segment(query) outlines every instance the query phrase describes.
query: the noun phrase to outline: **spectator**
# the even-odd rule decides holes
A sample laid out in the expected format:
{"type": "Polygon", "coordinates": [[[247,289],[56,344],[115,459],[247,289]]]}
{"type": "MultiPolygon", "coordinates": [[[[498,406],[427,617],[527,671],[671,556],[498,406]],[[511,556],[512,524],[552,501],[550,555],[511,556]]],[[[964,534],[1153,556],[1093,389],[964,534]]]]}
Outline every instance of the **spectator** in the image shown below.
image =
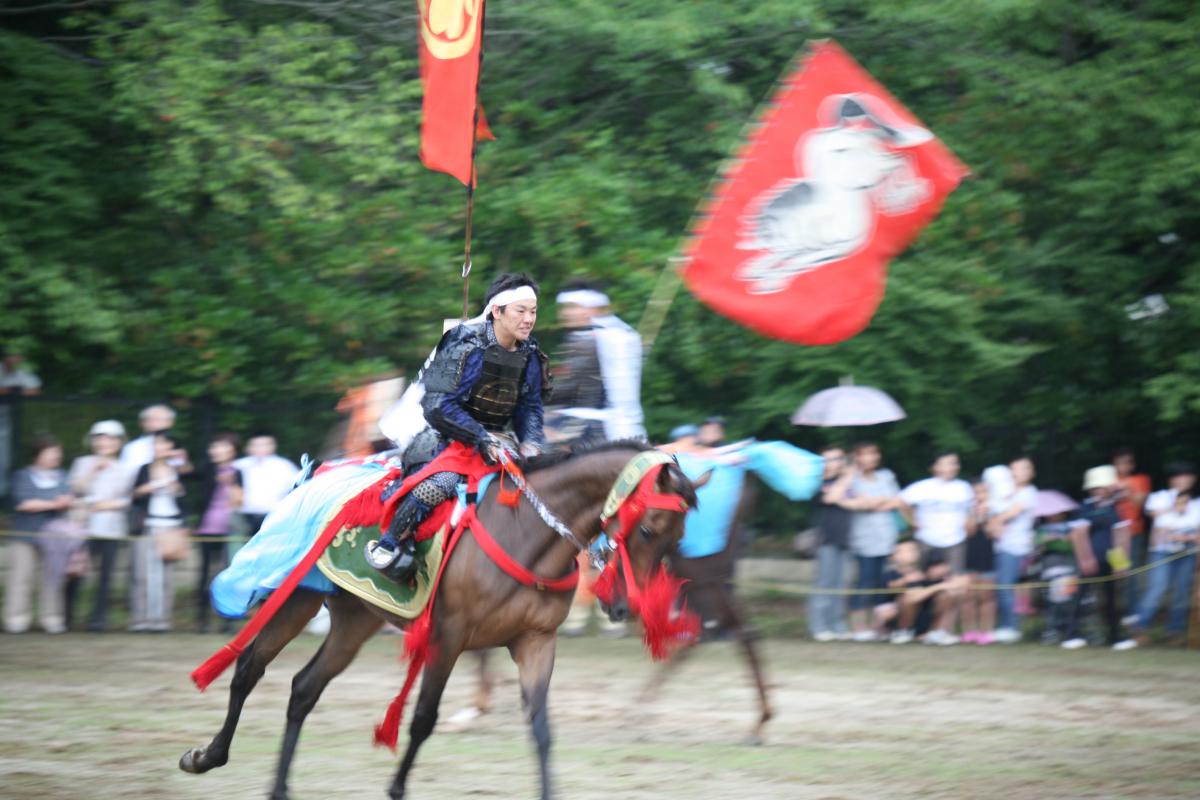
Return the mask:
{"type": "MultiPolygon", "coordinates": [[[[1127,650],[1138,646],[1134,639],[1120,639],[1121,617],[1118,604],[1115,578],[1122,576],[1128,565],[1128,523],[1121,520],[1116,510],[1116,503],[1120,495],[1117,471],[1110,464],[1089,469],[1085,474],[1083,488],[1088,494],[1073,521],[1072,539],[1080,574],[1084,577],[1096,577],[1103,580],[1099,584],[1105,600],[1106,642],[1116,650],[1127,650]]],[[[1067,650],[1086,647],[1088,641],[1083,634],[1082,626],[1087,600],[1095,584],[1083,583],[1076,592],[1074,608],[1066,640],[1060,645],[1067,650]]]]}
{"type": "Polygon", "coordinates": [[[1154,518],[1149,553],[1149,582],[1138,611],[1137,630],[1140,645],[1148,642],[1147,632],[1163,596],[1169,591],[1171,595],[1167,625],[1168,642],[1175,644],[1181,643],[1186,628],[1196,561],[1195,549],[1200,537],[1200,509],[1194,501],[1190,490],[1176,492],[1171,510],[1160,513],[1154,518]]]}
{"type": "MultiPolygon", "coordinates": [[[[1174,462],[1167,467],[1168,488],[1154,492],[1148,497],[1145,506],[1146,513],[1152,518],[1171,511],[1174,506],[1175,497],[1180,492],[1187,492],[1194,495],[1196,482],[1196,467],[1189,462],[1174,462]]],[[[1190,502],[1195,504],[1200,502],[1194,499],[1190,502]]]]}
{"type": "Polygon", "coordinates": [[[248,533],[251,537],[258,532],[265,518],[291,490],[300,469],[291,461],[276,454],[277,444],[275,438],[268,434],[258,434],[249,439],[246,446],[246,456],[234,462],[242,477],[243,499],[241,514],[245,521],[248,533]]]}
{"type": "MultiPolygon", "coordinates": [[[[1009,463],[1014,490],[1010,499],[1005,502],[1007,506],[988,521],[988,531],[995,541],[996,583],[1003,587],[1010,586],[1019,582],[1023,563],[1034,551],[1034,517],[1038,491],[1032,482],[1035,475],[1033,460],[1021,456],[1009,463]]],[[[1014,643],[1022,638],[1014,606],[1015,592],[1012,588],[999,588],[996,592],[999,625],[992,636],[997,643],[1014,643]]]]}
{"type": "Polygon", "coordinates": [[[29,629],[33,621],[32,604],[34,582],[40,583],[38,614],[41,627],[46,633],[57,634],[65,631],[62,575],[54,576],[43,561],[39,580],[39,544],[37,534],[42,533],[71,506],[72,500],[65,473],[62,469],[63,451],[60,443],[51,437],[39,436],[34,440],[32,464],[14,474],[12,491],[15,510],[10,522],[12,531],[27,534],[8,539],[3,622],[7,633],[22,633],[29,629]]]}
{"type": "Polygon", "coordinates": [[[170,463],[178,449],[178,442],[167,432],[155,435],[153,460],[139,468],[134,484],[133,500],[135,527],[132,555],[131,617],[129,631],[134,632],[167,632],[172,628],[173,593],[171,563],[164,559],[164,543],[167,538],[180,536],[183,525],[179,499],[183,494],[178,472],[170,463]]]}
{"type": "MultiPolygon", "coordinates": [[[[195,471],[192,476],[198,485],[198,502],[195,506],[201,514],[195,533],[199,539],[200,569],[197,594],[198,628],[200,632],[208,632],[211,605],[209,598],[209,589],[212,577],[223,568],[227,561],[228,543],[224,540],[232,535],[237,512],[242,503],[243,494],[241,473],[234,465],[239,443],[235,434],[223,433],[213,438],[208,447],[209,464],[195,471]],[[204,542],[205,538],[221,540],[204,542]]],[[[222,630],[229,629],[228,621],[223,621],[222,630]]]]}
{"type": "Polygon", "coordinates": [[[853,475],[847,467],[845,453],[841,447],[829,446],[820,451],[825,463],[821,493],[816,500],[817,558],[816,592],[810,597],[808,608],[808,624],[811,635],[819,643],[847,637],[845,597],[839,593],[845,585],[848,562],[848,541],[852,514],[840,505],[848,490],[853,475]],[[819,590],[832,590],[834,594],[823,594],[819,590]]]}
{"type": "Polygon", "coordinates": [[[907,644],[917,637],[925,644],[945,646],[957,643],[957,637],[936,635],[949,629],[948,617],[953,614],[958,603],[957,596],[963,590],[964,576],[952,576],[943,550],[928,549],[919,569],[908,568],[897,576],[890,576],[889,587],[900,590],[897,600],[897,629],[891,639],[894,644],[907,644]]]}
{"type": "Polygon", "coordinates": [[[68,478],[73,494],[80,499],[86,513],[86,528],[90,538],[89,548],[98,572],[98,580],[94,603],[88,624],[88,630],[98,633],[107,629],[109,595],[118,552],[119,541],[128,535],[128,513],[134,476],[120,464],[118,457],[125,434],[123,426],[115,420],[104,420],[93,425],[89,431],[88,442],[93,454],[80,457],[73,462],[68,478]]]}
{"type": "MultiPolygon", "coordinates": [[[[1136,458],[1131,448],[1120,448],[1114,452],[1112,462],[1117,471],[1122,494],[1117,503],[1117,512],[1121,519],[1129,523],[1129,529],[1131,540],[1131,558],[1134,567],[1140,567],[1146,564],[1149,536],[1145,535],[1146,531],[1143,509],[1151,491],[1151,481],[1148,475],[1137,472],[1136,458]]],[[[1138,579],[1132,576],[1128,581],[1127,607],[1132,610],[1139,607],[1138,596],[1139,592],[1138,579]]]]}
{"type": "MultiPolygon", "coordinates": [[[[933,563],[930,559],[937,555],[948,567],[948,574],[953,577],[963,574],[965,567],[966,520],[974,502],[974,491],[970,485],[957,477],[962,469],[958,454],[950,452],[938,455],[931,466],[932,477],[917,482],[905,488],[900,496],[907,514],[911,517],[916,529],[915,535],[923,562],[933,563]]],[[[935,628],[925,637],[934,644],[955,644],[959,639],[951,633],[956,617],[956,606],[962,594],[955,583],[955,590],[947,594],[946,599],[939,601],[946,613],[939,614],[939,621],[947,626],[935,628]]]]}
{"type": "Polygon", "coordinates": [[[670,442],[662,446],[663,450],[670,453],[693,452],[698,448],[697,439],[699,428],[693,424],[682,424],[672,429],[669,434],[670,442]]]}
{"type": "MultiPolygon", "coordinates": [[[[40,391],[41,381],[35,373],[23,366],[24,358],[20,353],[12,350],[6,350],[0,363],[0,395],[35,395],[40,391]]],[[[9,494],[8,480],[13,466],[10,462],[11,455],[14,449],[14,428],[13,413],[9,403],[0,400],[0,495],[9,494]]]]}
{"type": "Polygon", "coordinates": [[[708,447],[719,447],[723,445],[726,437],[725,419],[720,416],[713,416],[706,419],[700,427],[697,437],[697,444],[708,447]]]}
{"type": "Polygon", "coordinates": [[[843,507],[853,512],[850,524],[850,548],[855,557],[858,569],[856,589],[866,593],[853,596],[851,618],[854,640],[870,641],[877,637],[867,614],[885,598],[881,595],[868,593],[885,588],[884,573],[887,559],[895,548],[898,533],[895,512],[898,507],[899,486],[893,472],[881,466],[882,457],[879,447],[873,443],[867,442],[856,445],[853,450],[854,461],[848,497],[842,501],[843,507]]]}
{"type": "Polygon", "coordinates": [[[1040,548],[1041,572],[1039,578],[1048,585],[1045,590],[1045,622],[1041,640],[1043,644],[1060,644],[1070,638],[1070,629],[1074,611],[1075,594],[1078,590],[1078,568],[1074,559],[1073,530],[1069,512],[1062,512],[1045,518],[1036,531],[1040,548]]]}
{"type": "Polygon", "coordinates": [[[900,599],[905,589],[911,582],[914,586],[923,576],[918,568],[919,552],[915,542],[910,539],[898,543],[892,553],[883,575],[884,587],[895,590],[879,597],[881,601],[874,608],[874,616],[877,633],[882,637],[890,632],[890,639],[897,644],[904,644],[912,641],[913,633],[899,627],[900,621],[900,599]]]}
{"type": "MultiPolygon", "coordinates": [[[[159,433],[171,433],[177,416],[172,408],[166,405],[159,404],[146,407],[139,413],[139,423],[143,431],[143,435],[127,443],[121,450],[121,464],[134,475],[138,469],[154,460],[155,438],[159,433]]],[[[179,449],[172,455],[173,467],[180,470],[187,462],[187,455],[184,450],[179,449]]]]}
{"type": "Polygon", "coordinates": [[[974,483],[975,501],[967,520],[966,527],[968,534],[966,545],[965,568],[967,576],[967,591],[964,596],[961,610],[963,632],[961,641],[983,645],[992,644],[996,610],[995,593],[990,587],[995,583],[995,544],[987,529],[989,514],[987,485],[982,479],[974,483]]]}

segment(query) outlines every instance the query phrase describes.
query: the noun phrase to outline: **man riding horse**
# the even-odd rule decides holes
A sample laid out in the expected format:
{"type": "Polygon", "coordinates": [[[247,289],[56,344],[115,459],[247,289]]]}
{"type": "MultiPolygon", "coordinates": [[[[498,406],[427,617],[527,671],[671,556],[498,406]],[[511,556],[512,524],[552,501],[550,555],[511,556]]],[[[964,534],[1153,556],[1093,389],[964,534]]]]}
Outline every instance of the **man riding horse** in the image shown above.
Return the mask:
{"type": "MultiPolygon", "coordinates": [[[[425,393],[421,406],[430,428],[417,435],[404,452],[405,475],[410,475],[439,456],[451,439],[475,448],[489,466],[498,463],[504,453],[519,449],[523,455],[533,455],[544,447],[543,396],[549,374],[546,357],[531,335],[537,314],[537,284],[526,274],[503,274],[487,290],[484,316],[458,325],[445,334],[423,374],[425,393]],[[506,432],[511,425],[515,440],[506,432]]],[[[418,484],[403,498],[385,534],[377,541],[367,542],[367,562],[391,580],[407,582],[415,576],[418,564],[414,531],[436,506],[454,496],[463,477],[458,471],[437,471],[418,484]]]]}

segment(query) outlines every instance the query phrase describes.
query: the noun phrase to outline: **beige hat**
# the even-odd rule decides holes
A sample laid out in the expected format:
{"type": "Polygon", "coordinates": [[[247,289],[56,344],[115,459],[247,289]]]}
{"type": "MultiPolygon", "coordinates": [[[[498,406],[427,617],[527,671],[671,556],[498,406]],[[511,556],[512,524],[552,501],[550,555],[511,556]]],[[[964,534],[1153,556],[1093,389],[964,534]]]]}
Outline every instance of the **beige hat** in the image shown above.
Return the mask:
{"type": "Polygon", "coordinates": [[[91,427],[88,433],[89,438],[94,436],[101,435],[113,436],[125,439],[126,435],[125,427],[118,421],[114,420],[103,420],[95,423],[91,427]]]}
{"type": "Polygon", "coordinates": [[[1118,483],[1118,474],[1114,466],[1110,465],[1104,465],[1091,468],[1085,472],[1083,487],[1084,491],[1100,488],[1106,488],[1114,485],[1118,483]]]}

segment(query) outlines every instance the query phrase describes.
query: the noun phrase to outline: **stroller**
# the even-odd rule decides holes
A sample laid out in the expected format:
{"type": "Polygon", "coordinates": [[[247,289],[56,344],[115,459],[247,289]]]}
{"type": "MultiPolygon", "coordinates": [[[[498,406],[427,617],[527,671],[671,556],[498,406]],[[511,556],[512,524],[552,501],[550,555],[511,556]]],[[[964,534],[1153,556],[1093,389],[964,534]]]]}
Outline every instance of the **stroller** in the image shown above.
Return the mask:
{"type": "Polygon", "coordinates": [[[1039,552],[1037,575],[1040,581],[1049,584],[1039,592],[1045,623],[1041,638],[1042,644],[1059,644],[1066,638],[1074,611],[1078,586],[1077,581],[1079,574],[1069,537],[1070,531],[1066,523],[1051,523],[1038,528],[1039,552]]]}

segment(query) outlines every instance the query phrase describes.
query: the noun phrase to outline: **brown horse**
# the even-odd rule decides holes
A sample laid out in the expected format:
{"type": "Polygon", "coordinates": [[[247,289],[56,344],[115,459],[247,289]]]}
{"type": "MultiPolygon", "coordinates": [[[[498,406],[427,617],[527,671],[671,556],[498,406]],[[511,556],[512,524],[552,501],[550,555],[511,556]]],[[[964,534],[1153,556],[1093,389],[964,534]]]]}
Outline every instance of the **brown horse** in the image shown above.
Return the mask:
{"type": "MultiPolygon", "coordinates": [[[[745,615],[736,599],[732,588],[741,523],[748,518],[754,502],[754,492],[744,480],[737,510],[731,521],[725,548],[720,553],[698,558],[686,558],[674,549],[667,559],[677,577],[685,579],[684,596],[690,608],[702,616],[708,630],[727,631],[732,634],[741,648],[754,680],[759,702],[758,718],[746,740],[748,744],[757,745],[763,743],[763,729],[773,716],[764,674],[753,631],[746,624],[745,615]],[[709,629],[710,620],[715,626],[709,629]]],[[[648,703],[666,681],[684,662],[702,639],[676,650],[648,682],[641,695],[641,703],[648,703]]],[[[702,505],[698,513],[704,514],[702,505]]]]}
{"type": "MultiPolygon", "coordinates": [[[[505,646],[518,666],[522,697],[537,747],[543,799],[553,795],[548,756],[551,744],[546,701],[555,655],[556,630],[568,614],[572,594],[543,592],[520,584],[496,566],[472,537],[465,534],[444,572],[433,621],[434,657],[424,666],[407,748],[388,795],[394,800],[405,797],[407,779],[418,750],[434,729],[442,692],[461,652],[505,646]]],[[[244,702],[272,660],[326,601],[331,613],[331,631],[314,657],[294,678],[287,713],[287,721],[271,798],[281,800],[288,798],[287,777],[304,720],[315,705],[326,685],[349,665],[361,647],[385,622],[405,623],[345,592],[329,596],[302,590],[292,595],[238,659],[224,724],[208,745],[186,751],[179,762],[182,770],[199,774],[227,763],[230,746],[244,702]]],[[[525,464],[528,485],[583,544],[599,535],[601,509],[622,468],[644,447],[629,443],[616,443],[577,453],[540,456],[525,464]]],[[[496,503],[496,481],[478,504],[478,518],[510,556],[539,575],[560,576],[572,570],[578,546],[554,531],[526,501],[514,509],[496,503]]],[[[636,534],[626,538],[634,576],[622,573],[622,581],[643,580],[677,544],[683,532],[683,513],[654,509],[647,511],[636,534]]],[[[693,508],[696,502],[694,486],[673,463],[658,473],[657,491],[678,494],[693,508]]],[[[629,612],[623,596],[614,605],[614,616],[629,612]]]]}

